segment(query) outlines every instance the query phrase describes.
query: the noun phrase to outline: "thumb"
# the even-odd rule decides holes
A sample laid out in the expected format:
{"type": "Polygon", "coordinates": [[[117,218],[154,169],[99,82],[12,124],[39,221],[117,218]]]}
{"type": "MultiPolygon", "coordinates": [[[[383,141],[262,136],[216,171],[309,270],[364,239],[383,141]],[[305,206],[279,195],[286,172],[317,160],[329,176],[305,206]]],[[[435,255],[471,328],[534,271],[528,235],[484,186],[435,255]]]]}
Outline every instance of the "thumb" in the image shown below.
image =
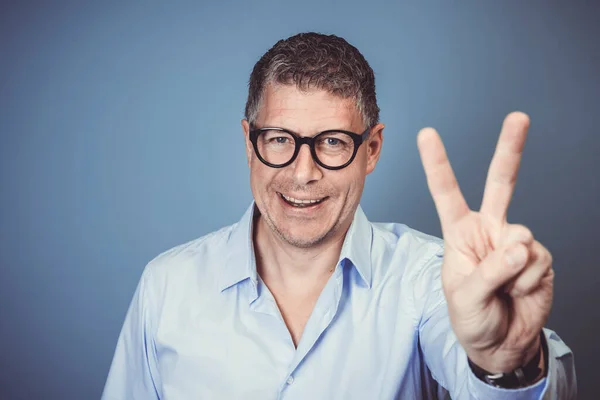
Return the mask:
{"type": "Polygon", "coordinates": [[[496,250],[483,260],[473,272],[465,279],[463,289],[465,293],[469,293],[472,302],[485,302],[495,294],[497,290],[517,276],[527,264],[529,257],[529,249],[524,243],[514,243],[507,247],[496,250]]]}

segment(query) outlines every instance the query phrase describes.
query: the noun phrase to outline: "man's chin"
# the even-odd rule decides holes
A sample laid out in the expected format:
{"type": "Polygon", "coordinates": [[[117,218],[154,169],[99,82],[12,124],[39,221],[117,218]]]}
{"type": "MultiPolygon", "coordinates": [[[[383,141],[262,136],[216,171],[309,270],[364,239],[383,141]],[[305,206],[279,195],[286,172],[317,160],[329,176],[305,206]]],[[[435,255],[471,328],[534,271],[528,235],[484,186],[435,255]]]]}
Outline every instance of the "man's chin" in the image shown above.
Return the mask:
{"type": "Polygon", "coordinates": [[[287,235],[281,235],[282,239],[289,244],[297,248],[308,249],[317,246],[325,241],[325,236],[309,237],[303,236],[303,237],[287,235]]]}
{"type": "Polygon", "coordinates": [[[282,240],[295,247],[304,249],[313,247],[318,245],[322,243],[326,240],[329,235],[329,231],[322,232],[308,231],[296,231],[284,230],[276,228],[277,234],[282,240]]]}

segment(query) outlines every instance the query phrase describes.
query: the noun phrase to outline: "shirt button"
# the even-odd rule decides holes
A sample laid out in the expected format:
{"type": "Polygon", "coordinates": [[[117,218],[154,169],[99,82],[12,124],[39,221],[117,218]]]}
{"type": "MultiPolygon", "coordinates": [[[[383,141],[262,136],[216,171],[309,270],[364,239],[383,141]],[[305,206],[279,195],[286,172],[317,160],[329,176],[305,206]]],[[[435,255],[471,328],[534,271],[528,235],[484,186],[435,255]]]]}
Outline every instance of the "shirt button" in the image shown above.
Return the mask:
{"type": "Polygon", "coordinates": [[[289,385],[291,385],[294,381],[294,380],[293,376],[291,376],[287,379],[286,383],[289,385]]]}

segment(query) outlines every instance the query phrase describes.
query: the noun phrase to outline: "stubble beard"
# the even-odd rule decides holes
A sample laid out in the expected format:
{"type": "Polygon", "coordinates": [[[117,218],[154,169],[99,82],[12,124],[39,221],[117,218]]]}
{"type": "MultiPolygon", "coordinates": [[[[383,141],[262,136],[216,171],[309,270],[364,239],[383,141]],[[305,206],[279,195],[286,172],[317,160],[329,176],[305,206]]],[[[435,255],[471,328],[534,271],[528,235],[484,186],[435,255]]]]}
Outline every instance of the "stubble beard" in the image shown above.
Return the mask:
{"type": "MultiPolygon", "coordinates": [[[[270,230],[282,241],[294,247],[302,249],[309,249],[325,242],[328,238],[332,236],[339,224],[339,220],[334,223],[332,227],[324,232],[320,233],[316,236],[310,237],[299,237],[283,231],[277,224],[275,220],[271,216],[266,214],[262,214],[262,217],[270,230]]],[[[311,197],[317,198],[329,197],[328,191],[320,190],[308,190],[303,187],[296,187],[284,184],[275,184],[270,187],[267,193],[275,193],[278,198],[280,193],[312,192],[311,197]]],[[[283,223],[288,222],[283,220],[281,222],[283,223]]],[[[298,224],[302,224],[302,222],[297,222],[298,224]]],[[[280,202],[280,199],[275,200],[280,202]]],[[[330,199],[326,201],[331,201],[331,197],[330,199]]]]}
{"type": "Polygon", "coordinates": [[[293,236],[281,230],[271,218],[265,214],[262,214],[261,216],[270,230],[281,240],[294,247],[302,249],[308,249],[319,245],[325,242],[332,235],[335,229],[337,222],[332,228],[317,236],[308,238],[301,238],[293,236]]]}

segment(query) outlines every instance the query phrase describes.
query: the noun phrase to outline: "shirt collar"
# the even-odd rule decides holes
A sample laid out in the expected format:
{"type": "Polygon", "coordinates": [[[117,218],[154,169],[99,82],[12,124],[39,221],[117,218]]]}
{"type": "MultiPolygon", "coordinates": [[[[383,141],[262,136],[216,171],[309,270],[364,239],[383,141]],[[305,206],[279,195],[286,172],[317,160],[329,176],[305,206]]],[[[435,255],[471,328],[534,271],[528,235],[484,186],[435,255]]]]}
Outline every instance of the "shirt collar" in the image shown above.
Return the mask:
{"type": "Polygon", "coordinates": [[[228,253],[224,267],[221,271],[219,278],[219,289],[222,291],[244,280],[250,278],[256,285],[257,281],[257,271],[252,238],[253,220],[255,209],[255,203],[253,202],[248,208],[240,221],[233,226],[227,241],[227,245],[228,253]]]}
{"type": "MultiPolygon", "coordinates": [[[[221,271],[219,278],[219,289],[222,291],[246,279],[251,279],[256,285],[258,278],[253,243],[253,223],[255,212],[255,205],[253,201],[239,222],[233,226],[227,241],[228,253],[224,267],[221,271]]],[[[355,215],[344,241],[340,255],[340,261],[349,260],[355,268],[366,285],[370,288],[372,271],[371,259],[372,227],[359,204],[356,211],[355,215]]]]}
{"type": "Polygon", "coordinates": [[[340,255],[340,261],[347,259],[353,264],[367,287],[371,287],[372,268],[371,259],[371,252],[373,233],[371,225],[359,204],[356,211],[354,218],[345,238],[340,255]]]}

